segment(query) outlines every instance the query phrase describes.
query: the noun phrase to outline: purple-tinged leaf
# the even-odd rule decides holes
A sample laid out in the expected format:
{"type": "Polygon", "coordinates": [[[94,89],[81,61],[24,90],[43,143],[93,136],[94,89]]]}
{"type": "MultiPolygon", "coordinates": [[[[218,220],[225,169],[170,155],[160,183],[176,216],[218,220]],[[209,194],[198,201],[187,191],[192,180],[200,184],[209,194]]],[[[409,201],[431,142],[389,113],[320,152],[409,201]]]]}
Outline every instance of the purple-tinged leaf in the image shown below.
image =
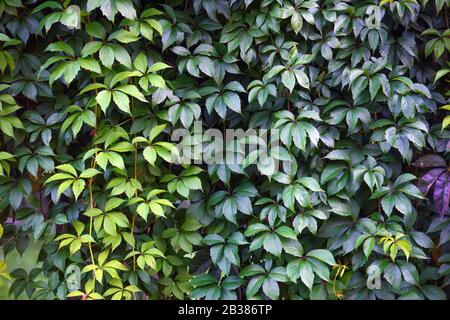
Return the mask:
{"type": "Polygon", "coordinates": [[[434,198],[435,204],[441,217],[443,217],[448,208],[450,199],[450,179],[448,171],[439,176],[434,185],[434,198]]]}
{"type": "Polygon", "coordinates": [[[435,168],[430,170],[422,176],[420,178],[418,182],[418,186],[420,190],[423,194],[427,194],[439,176],[440,175],[446,171],[446,169],[439,168],[435,168]]]}
{"type": "Polygon", "coordinates": [[[397,147],[397,148],[402,156],[405,157],[410,147],[409,139],[405,136],[401,135],[402,136],[398,136],[396,141],[397,147]]]}
{"type": "Polygon", "coordinates": [[[441,246],[450,241],[450,225],[447,225],[445,228],[444,227],[440,233],[440,238],[439,245],[441,246]]]}
{"type": "Polygon", "coordinates": [[[424,156],[423,156],[416,160],[413,164],[413,165],[421,168],[432,167],[446,167],[446,161],[440,156],[436,154],[429,154],[424,156]]]}

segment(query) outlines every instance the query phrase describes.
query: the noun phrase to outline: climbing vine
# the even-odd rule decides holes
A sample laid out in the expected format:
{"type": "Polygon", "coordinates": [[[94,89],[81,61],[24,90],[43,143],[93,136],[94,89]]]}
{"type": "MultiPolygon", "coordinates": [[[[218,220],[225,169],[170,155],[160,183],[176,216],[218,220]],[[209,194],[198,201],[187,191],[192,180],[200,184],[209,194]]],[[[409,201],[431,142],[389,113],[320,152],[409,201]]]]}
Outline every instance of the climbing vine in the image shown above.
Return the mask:
{"type": "Polygon", "coordinates": [[[125,0],[0,0],[0,247],[0,282],[8,287],[10,298],[55,299],[447,299],[450,280],[450,199],[449,130],[450,33],[448,0],[325,0],[183,0],[151,1],[125,0]],[[196,135],[196,125],[203,132],[210,129],[224,136],[230,130],[265,130],[270,132],[268,141],[252,135],[237,141],[241,148],[232,149],[212,143],[203,135],[196,135]],[[22,253],[35,244],[37,264],[30,269],[8,263],[8,255],[15,251],[22,253]],[[181,142],[202,149],[191,154],[191,161],[179,161],[184,155],[174,134],[182,130],[190,135],[181,142]],[[231,155],[235,161],[207,161],[210,148],[231,155]],[[265,148],[247,151],[245,143],[253,143],[265,148]]]}

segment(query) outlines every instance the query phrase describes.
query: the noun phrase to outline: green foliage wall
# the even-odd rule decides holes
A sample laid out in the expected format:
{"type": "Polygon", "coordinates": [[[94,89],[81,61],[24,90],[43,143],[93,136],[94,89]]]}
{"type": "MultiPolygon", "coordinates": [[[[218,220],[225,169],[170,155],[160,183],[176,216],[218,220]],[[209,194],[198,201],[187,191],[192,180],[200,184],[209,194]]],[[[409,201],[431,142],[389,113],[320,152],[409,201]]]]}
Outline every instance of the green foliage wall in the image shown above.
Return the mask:
{"type": "Polygon", "coordinates": [[[8,274],[0,261],[0,278],[9,285],[12,298],[23,294],[33,299],[345,299],[445,299],[450,267],[448,204],[450,199],[448,94],[450,37],[448,0],[319,1],[313,0],[193,0],[171,1],[106,0],[41,1],[31,0],[0,0],[0,234],[4,255],[15,249],[22,253],[33,241],[40,243],[39,264],[31,272],[18,268],[8,274]],[[269,164],[174,164],[169,156],[175,146],[170,137],[175,128],[193,129],[194,119],[202,122],[204,128],[231,129],[279,129],[281,133],[280,158],[289,164],[272,173],[269,164]]]}

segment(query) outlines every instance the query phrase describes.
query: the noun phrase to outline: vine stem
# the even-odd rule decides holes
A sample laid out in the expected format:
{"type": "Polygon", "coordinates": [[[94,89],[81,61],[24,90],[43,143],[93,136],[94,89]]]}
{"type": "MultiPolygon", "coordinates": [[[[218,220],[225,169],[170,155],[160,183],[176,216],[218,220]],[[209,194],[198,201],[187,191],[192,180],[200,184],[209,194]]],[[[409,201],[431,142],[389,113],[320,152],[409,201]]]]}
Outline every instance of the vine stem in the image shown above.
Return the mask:
{"type": "MultiPolygon", "coordinates": [[[[96,104],[95,109],[95,116],[97,120],[98,117],[98,104],[96,104]]],[[[88,13],[87,18],[89,24],[91,23],[90,14],[89,15],[88,13]]],[[[98,83],[96,82],[96,78],[94,75],[93,80],[94,84],[98,83]]],[[[92,41],[94,40],[92,35],[89,36],[91,42],[92,41]]],[[[98,94],[98,90],[97,88],[95,89],[96,95],[98,94]]],[[[96,129],[95,127],[95,131],[96,133],[96,129]]]]}
{"type": "MultiPolygon", "coordinates": [[[[136,142],[134,145],[134,172],[133,176],[135,180],[139,180],[137,178],[137,173],[138,169],[137,164],[138,166],[138,149],[137,151],[138,146],[136,142]]],[[[136,214],[134,211],[131,226],[131,236],[133,240],[132,249],[132,251],[135,251],[135,241],[134,230],[136,219],[136,214]]],[[[137,256],[133,255],[133,270],[135,273],[136,269],[136,257],[137,256]]],[[[135,98],[131,97],[131,113],[134,109],[134,99],[135,98]]],[[[138,195],[137,188],[135,192],[135,197],[139,196],[138,195]]],[[[134,119],[133,114],[130,119],[134,121],[134,119]]],[[[136,296],[134,295],[134,296],[136,300],[136,296]]]]}
{"type": "Polygon", "coordinates": [[[445,15],[447,29],[449,29],[449,23],[447,9],[447,4],[444,5],[445,15]]]}
{"type": "Polygon", "coordinates": [[[339,272],[338,271],[340,270],[337,270],[337,271],[334,277],[333,282],[333,291],[335,295],[336,296],[337,296],[336,285],[337,277],[339,272]]]}
{"type": "MultiPolygon", "coordinates": [[[[134,179],[137,180],[138,160],[138,156],[137,143],[135,143],[134,146],[134,179]]],[[[131,235],[133,239],[132,250],[133,251],[135,251],[135,243],[134,230],[136,219],[136,214],[134,211],[133,215],[131,227],[131,235]]],[[[137,271],[136,270],[136,255],[133,255],[133,272],[137,271]]],[[[133,112],[134,106],[134,100],[135,99],[131,98],[131,109],[133,112]]],[[[135,291],[133,294],[134,300],[137,300],[135,291]]],[[[135,194],[136,198],[138,195],[137,190],[136,188],[135,194]]],[[[134,118],[132,115],[132,119],[134,122],[134,118]]]]}
{"type": "MultiPolygon", "coordinates": [[[[137,143],[135,144],[134,155],[134,179],[137,180],[137,160],[138,156],[137,149],[137,143]]],[[[132,250],[134,251],[135,249],[134,230],[136,219],[136,213],[134,213],[133,216],[131,227],[131,235],[134,241],[133,240],[132,250]]],[[[133,271],[136,271],[136,257],[137,256],[133,255],[133,271]]],[[[135,195],[137,198],[137,190],[136,188],[135,195]]]]}
{"type": "MultiPolygon", "coordinates": [[[[93,178],[92,176],[89,180],[89,196],[90,208],[93,209],[94,207],[93,192],[92,188],[93,178]]],[[[96,266],[95,265],[95,263],[92,246],[91,242],[88,242],[88,246],[92,265],[96,266]]],[[[93,224],[93,218],[91,215],[90,219],[89,230],[89,234],[90,238],[92,238],[93,224]]],[[[97,152],[96,150],[94,159],[92,163],[91,168],[95,168],[96,164],[96,160],[97,152]]],[[[95,269],[93,273],[94,277],[94,284],[96,280],[96,278],[95,269]]]]}
{"type": "Polygon", "coordinates": [[[287,105],[288,111],[291,111],[290,104],[290,93],[288,89],[286,89],[287,105]]]}
{"type": "MultiPolygon", "coordinates": [[[[89,203],[90,209],[94,208],[93,190],[92,188],[93,180],[94,176],[89,179],[89,203]]],[[[89,240],[88,245],[89,251],[92,265],[96,267],[93,253],[92,244],[89,240]]],[[[97,129],[98,109],[98,104],[96,104],[95,109],[95,116],[96,120],[95,125],[94,132],[95,136],[97,133],[97,129]]],[[[91,215],[89,222],[89,237],[92,238],[93,226],[93,218],[91,215]]],[[[91,168],[95,169],[96,165],[97,151],[96,149],[94,158],[91,164],[91,168]]],[[[94,269],[93,273],[94,279],[94,286],[96,279],[96,274],[94,269]]],[[[98,93],[98,89],[95,89],[96,96],[98,93]]],[[[88,14],[88,20],[90,24],[90,17],[88,14]]],[[[94,83],[96,82],[95,76],[93,79],[94,83]]],[[[94,148],[98,147],[95,143],[94,148]]]]}
{"type": "Polygon", "coordinates": [[[43,201],[42,186],[43,185],[39,184],[39,199],[40,211],[45,218],[45,215],[43,209],[43,201]]]}

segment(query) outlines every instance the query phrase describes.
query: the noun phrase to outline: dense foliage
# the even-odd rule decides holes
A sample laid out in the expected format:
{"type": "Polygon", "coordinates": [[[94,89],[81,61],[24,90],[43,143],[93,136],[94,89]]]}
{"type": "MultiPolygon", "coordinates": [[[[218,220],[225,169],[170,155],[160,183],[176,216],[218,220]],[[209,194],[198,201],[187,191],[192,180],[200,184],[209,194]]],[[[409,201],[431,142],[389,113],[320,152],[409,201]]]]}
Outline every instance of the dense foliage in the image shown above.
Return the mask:
{"type": "Polygon", "coordinates": [[[327,0],[192,0],[168,1],[106,0],[40,1],[36,0],[0,0],[0,234],[4,257],[14,249],[21,253],[33,242],[40,244],[38,263],[32,271],[17,268],[8,274],[0,261],[0,278],[9,283],[12,297],[23,295],[33,299],[274,299],[446,299],[446,287],[450,282],[450,190],[448,98],[450,35],[448,0],[327,0]],[[278,159],[269,156],[264,163],[253,164],[259,153],[238,154],[246,159],[239,165],[227,163],[172,164],[175,144],[170,135],[177,128],[193,130],[195,120],[201,121],[204,129],[279,129],[278,159]],[[274,170],[274,160],[284,161],[279,170],[274,170]],[[367,285],[367,278],[375,284],[375,289],[367,285]]]}

